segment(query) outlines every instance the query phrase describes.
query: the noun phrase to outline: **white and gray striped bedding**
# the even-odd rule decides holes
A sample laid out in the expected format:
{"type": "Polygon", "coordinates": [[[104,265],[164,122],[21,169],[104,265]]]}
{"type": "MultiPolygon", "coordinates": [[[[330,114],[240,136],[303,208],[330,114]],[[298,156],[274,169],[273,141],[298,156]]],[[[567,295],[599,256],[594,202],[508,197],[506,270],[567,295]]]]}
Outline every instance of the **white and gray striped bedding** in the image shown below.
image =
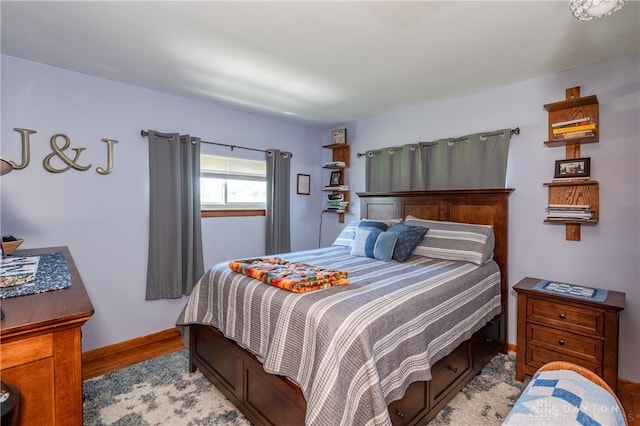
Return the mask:
{"type": "Polygon", "coordinates": [[[208,270],[193,291],[176,323],[179,327],[191,324],[211,325],[256,355],[268,373],[286,376],[299,385],[307,402],[306,425],[391,425],[387,409],[389,403],[402,397],[409,384],[415,381],[431,379],[430,367],[500,312],[500,272],[493,260],[480,267],[471,263],[436,260],[414,255],[405,262],[384,262],[369,258],[349,256],[349,247],[333,246],[327,248],[293,253],[279,256],[295,262],[310,263],[328,268],[349,271],[350,285],[299,294],[279,289],[230,270],[227,263],[221,263],[208,270]]]}

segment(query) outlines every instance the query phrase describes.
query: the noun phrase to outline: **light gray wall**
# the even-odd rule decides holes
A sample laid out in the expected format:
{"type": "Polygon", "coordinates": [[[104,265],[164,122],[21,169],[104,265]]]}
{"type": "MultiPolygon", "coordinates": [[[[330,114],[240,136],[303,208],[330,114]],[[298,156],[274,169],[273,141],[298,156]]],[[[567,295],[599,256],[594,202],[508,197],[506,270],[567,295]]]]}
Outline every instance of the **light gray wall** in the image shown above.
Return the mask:
{"type": "MultiPolygon", "coordinates": [[[[512,137],[508,161],[507,186],[515,189],[510,200],[509,268],[508,282],[511,287],[525,276],[545,278],[626,292],[626,307],[620,317],[620,376],[635,382],[640,381],[640,366],[637,361],[640,350],[640,225],[640,61],[638,54],[464,97],[408,107],[368,120],[357,122],[348,132],[352,155],[352,167],[348,170],[352,193],[364,191],[364,157],[357,160],[356,153],[367,150],[511,127],[520,127],[521,135],[512,137]],[[546,148],[548,116],[542,105],[565,100],[565,88],[580,86],[582,96],[597,94],[600,111],[600,143],[581,146],[582,157],[591,157],[591,176],[600,182],[600,220],[597,226],[582,226],[582,242],[566,241],[564,226],[543,224],[547,202],[547,189],[541,184],[553,178],[555,160],[565,158],[565,148],[546,148]]],[[[511,289],[509,304],[509,342],[516,344],[516,293],[511,289]]],[[[359,218],[359,199],[354,195],[353,209],[346,221],[359,218]]],[[[323,242],[329,245],[339,229],[332,229],[323,234],[323,242]]],[[[322,137],[327,140],[329,132],[325,132],[322,137]]]]}
{"type": "MultiPolygon", "coordinates": [[[[1,233],[25,238],[23,248],[69,246],[94,306],[96,312],[83,328],[83,350],[89,350],[171,328],[184,304],[185,299],[145,301],[146,260],[148,241],[148,141],[140,136],[140,129],[187,133],[205,140],[263,149],[276,148],[293,152],[291,190],[292,250],[316,248],[318,243],[320,196],[318,159],[321,154],[321,131],[231,109],[216,104],[182,98],[2,55],[2,157],[21,163],[20,135],[12,128],[28,128],[38,131],[31,137],[31,163],[27,168],[15,171],[1,178],[1,233]],[[67,134],[72,142],[66,154],[73,155],[71,148],[85,148],[78,162],[83,165],[92,164],[91,170],[84,172],[72,170],[57,175],[43,169],[42,161],[51,151],[49,140],[56,133],[67,134]],[[106,148],[101,138],[115,139],[113,172],[105,177],[96,173],[95,167],[106,167],[106,148]],[[297,173],[311,174],[313,187],[310,196],[296,195],[295,178],[297,173]]],[[[264,254],[264,217],[246,218],[203,218],[203,246],[206,265],[236,257],[264,254]]],[[[231,153],[229,149],[203,145],[203,152],[231,153]]],[[[252,157],[252,151],[235,150],[234,154],[252,157]]],[[[56,168],[64,165],[53,159],[56,168]]]]}

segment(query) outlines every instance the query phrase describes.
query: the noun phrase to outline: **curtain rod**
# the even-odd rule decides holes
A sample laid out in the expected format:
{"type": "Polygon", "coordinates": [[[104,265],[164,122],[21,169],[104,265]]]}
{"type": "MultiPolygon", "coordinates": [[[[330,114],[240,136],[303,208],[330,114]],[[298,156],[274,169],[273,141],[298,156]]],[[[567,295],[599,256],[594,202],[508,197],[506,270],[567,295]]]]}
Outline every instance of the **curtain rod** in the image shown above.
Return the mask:
{"type": "MultiPolygon", "coordinates": [[[[232,152],[235,148],[254,151],[269,153],[271,151],[265,150],[240,146],[220,143],[212,142],[201,140],[200,139],[200,143],[203,143],[215,145],[229,147],[232,152]]],[[[142,137],[147,137],[148,135],[148,131],[142,130],[140,131],[142,137]]],[[[155,133],[164,137],[168,137],[172,135],[170,134],[169,134],[157,132],[155,133]]]]}
{"type": "MultiPolygon", "coordinates": [[[[491,136],[499,135],[503,132],[492,132],[494,133],[490,133],[484,134],[479,137],[484,138],[491,136]]],[[[519,135],[520,133],[520,129],[521,128],[517,127],[515,128],[510,130],[510,134],[513,135],[519,135]]],[[[462,137],[460,138],[452,139],[448,142],[453,142],[462,141],[468,138],[466,137],[462,137]]],[[[357,158],[359,158],[366,155],[366,153],[357,153],[357,158]]],[[[424,144],[426,143],[424,142],[419,142],[424,144]]]]}

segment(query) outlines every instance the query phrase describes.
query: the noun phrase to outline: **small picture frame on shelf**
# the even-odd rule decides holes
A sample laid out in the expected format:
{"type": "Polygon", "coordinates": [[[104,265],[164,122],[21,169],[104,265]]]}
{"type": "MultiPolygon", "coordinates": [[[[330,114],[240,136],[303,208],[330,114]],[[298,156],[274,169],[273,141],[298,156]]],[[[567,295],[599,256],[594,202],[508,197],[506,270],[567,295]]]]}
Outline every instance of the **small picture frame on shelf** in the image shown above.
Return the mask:
{"type": "Polygon", "coordinates": [[[346,134],[347,130],[348,129],[345,128],[341,129],[333,130],[332,135],[332,144],[346,144],[346,134]]]}
{"type": "Polygon", "coordinates": [[[342,173],[341,171],[332,171],[331,173],[329,186],[339,186],[341,185],[342,173]]]}
{"type": "Polygon", "coordinates": [[[308,174],[297,174],[297,194],[304,195],[310,195],[310,175],[308,174]]]}
{"type": "Polygon", "coordinates": [[[568,178],[571,179],[579,178],[588,179],[590,176],[590,158],[579,158],[575,159],[556,160],[555,164],[555,168],[554,179],[560,179],[568,178]]]}

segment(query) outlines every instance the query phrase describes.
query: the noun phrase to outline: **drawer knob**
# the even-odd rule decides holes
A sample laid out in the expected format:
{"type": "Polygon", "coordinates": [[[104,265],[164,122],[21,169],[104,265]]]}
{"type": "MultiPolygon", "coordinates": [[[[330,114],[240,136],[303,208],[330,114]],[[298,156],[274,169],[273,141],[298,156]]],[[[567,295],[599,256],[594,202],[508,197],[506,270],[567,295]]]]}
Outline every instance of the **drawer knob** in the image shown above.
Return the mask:
{"type": "Polygon", "coordinates": [[[493,339],[491,338],[486,338],[486,342],[490,342],[489,343],[493,342],[493,339]]]}
{"type": "Polygon", "coordinates": [[[402,419],[404,419],[406,416],[407,415],[403,412],[398,410],[396,414],[402,419]]]}
{"type": "Polygon", "coordinates": [[[457,373],[458,369],[456,367],[448,366],[448,369],[454,373],[454,374],[457,373]]]}
{"type": "Polygon", "coordinates": [[[566,317],[564,313],[560,313],[559,316],[560,319],[564,320],[566,317]]]}
{"type": "Polygon", "coordinates": [[[558,341],[559,345],[563,346],[565,343],[564,339],[561,339],[558,341]]]}

